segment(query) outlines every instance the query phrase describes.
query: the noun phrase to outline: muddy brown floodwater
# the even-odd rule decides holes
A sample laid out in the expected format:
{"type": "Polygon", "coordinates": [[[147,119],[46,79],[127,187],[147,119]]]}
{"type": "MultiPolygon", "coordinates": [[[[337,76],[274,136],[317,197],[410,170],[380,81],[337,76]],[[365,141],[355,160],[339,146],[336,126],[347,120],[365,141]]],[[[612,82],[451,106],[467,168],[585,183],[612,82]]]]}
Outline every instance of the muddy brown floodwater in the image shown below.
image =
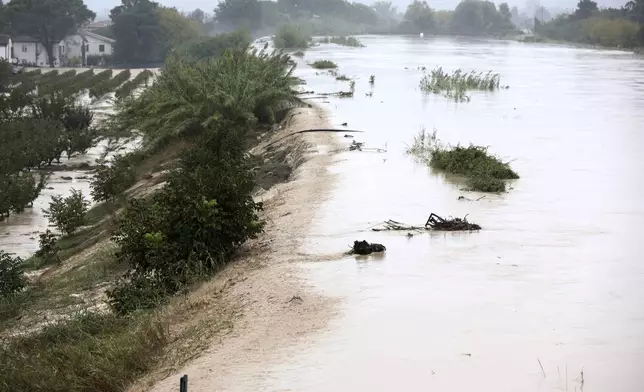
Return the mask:
{"type": "Polygon", "coordinates": [[[364,37],[365,49],[323,45],[307,51],[298,72],[307,82],[306,89],[321,92],[348,90],[348,85],[303,64],[325,58],[339,63],[339,72],[357,80],[354,99],[328,99],[334,123],[348,122],[348,128],[366,131],[355,138],[372,147],[387,147],[387,153],[349,152],[339,154],[330,169],[339,175],[332,197],[320,206],[305,251],[323,255],[343,250],[357,238],[386,244],[385,257],[317,262],[304,265],[302,272],[322,294],[339,298],[342,305],[323,330],[272,353],[270,362],[235,375],[230,391],[536,391],[644,391],[644,262],[639,246],[642,237],[644,177],[640,174],[644,163],[644,58],[629,53],[499,41],[390,37],[364,37]],[[481,194],[462,192],[459,184],[406,157],[403,150],[422,126],[435,130],[444,142],[487,145],[521,175],[507,195],[489,195],[478,202],[458,201],[460,195],[476,200],[481,194]],[[491,93],[473,93],[471,103],[458,104],[438,96],[424,97],[419,90],[420,66],[498,72],[509,89],[491,93]],[[408,239],[404,233],[374,233],[368,228],[388,218],[411,224],[422,224],[430,213],[468,217],[485,229],[477,233],[423,234],[408,239]],[[367,82],[371,74],[376,75],[373,89],[367,82]]]}

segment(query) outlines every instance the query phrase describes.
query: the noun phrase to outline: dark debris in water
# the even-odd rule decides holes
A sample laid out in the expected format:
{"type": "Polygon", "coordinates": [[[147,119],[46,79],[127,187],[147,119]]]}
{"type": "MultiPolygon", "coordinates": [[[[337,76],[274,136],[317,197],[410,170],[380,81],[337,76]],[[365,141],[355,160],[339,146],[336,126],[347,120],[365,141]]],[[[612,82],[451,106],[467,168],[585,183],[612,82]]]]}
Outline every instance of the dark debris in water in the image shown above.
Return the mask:
{"type": "Polygon", "coordinates": [[[468,222],[466,215],[463,219],[459,218],[451,218],[445,219],[433,213],[432,212],[425,225],[425,226],[430,228],[434,230],[447,231],[470,231],[479,230],[482,228],[477,224],[468,222]]]}
{"type": "Polygon", "coordinates": [[[363,240],[364,241],[354,241],[353,247],[349,253],[350,254],[367,255],[372,253],[383,252],[387,249],[384,245],[375,243],[369,243],[363,240]]]}

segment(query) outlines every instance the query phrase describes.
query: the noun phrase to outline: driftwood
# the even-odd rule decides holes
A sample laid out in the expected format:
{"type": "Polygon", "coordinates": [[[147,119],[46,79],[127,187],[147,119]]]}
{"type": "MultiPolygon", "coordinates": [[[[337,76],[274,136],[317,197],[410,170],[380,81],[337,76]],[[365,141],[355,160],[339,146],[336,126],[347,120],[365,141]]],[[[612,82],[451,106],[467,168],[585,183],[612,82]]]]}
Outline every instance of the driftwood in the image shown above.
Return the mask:
{"type": "Polygon", "coordinates": [[[386,249],[384,245],[380,244],[373,243],[369,243],[366,241],[354,241],[353,247],[349,253],[350,254],[367,255],[373,253],[380,252],[384,252],[386,249]]]}
{"type": "Polygon", "coordinates": [[[457,218],[445,219],[433,213],[431,213],[425,225],[427,227],[429,227],[434,230],[449,231],[468,231],[479,230],[482,228],[477,224],[467,222],[467,214],[463,219],[457,218]]]}
{"type": "Polygon", "coordinates": [[[477,224],[471,223],[467,221],[467,215],[463,219],[457,218],[451,218],[445,219],[433,213],[432,212],[424,226],[413,226],[392,220],[388,220],[383,223],[382,227],[376,228],[372,228],[373,231],[426,231],[430,230],[443,231],[470,231],[479,230],[482,228],[477,224]]]}

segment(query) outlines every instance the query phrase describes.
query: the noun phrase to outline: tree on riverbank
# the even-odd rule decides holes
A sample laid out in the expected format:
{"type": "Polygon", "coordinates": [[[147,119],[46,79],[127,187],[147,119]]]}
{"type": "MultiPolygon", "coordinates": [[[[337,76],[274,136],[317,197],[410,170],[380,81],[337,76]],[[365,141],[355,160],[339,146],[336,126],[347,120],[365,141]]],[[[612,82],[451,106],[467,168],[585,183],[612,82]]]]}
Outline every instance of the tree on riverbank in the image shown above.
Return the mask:
{"type": "Polygon", "coordinates": [[[122,0],[123,4],[112,9],[110,16],[113,22],[112,29],[116,41],[115,46],[115,60],[122,63],[133,64],[147,64],[162,63],[173,47],[195,39],[203,34],[203,28],[199,23],[184,16],[175,9],[163,7],[157,3],[149,0],[140,0],[135,2],[128,0],[122,0]]]}

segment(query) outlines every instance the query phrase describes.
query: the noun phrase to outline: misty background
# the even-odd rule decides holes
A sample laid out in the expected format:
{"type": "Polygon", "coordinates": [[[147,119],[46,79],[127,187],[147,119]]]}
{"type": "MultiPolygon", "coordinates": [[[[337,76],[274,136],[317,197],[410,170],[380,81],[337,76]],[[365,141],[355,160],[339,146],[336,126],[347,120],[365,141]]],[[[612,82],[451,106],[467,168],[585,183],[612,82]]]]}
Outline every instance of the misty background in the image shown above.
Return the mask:
{"type": "MultiPolygon", "coordinates": [[[[578,0],[544,0],[540,1],[534,0],[507,0],[509,7],[516,6],[521,10],[525,8],[533,9],[535,5],[543,5],[551,11],[555,13],[574,10],[577,4],[578,0]]],[[[156,0],[159,4],[170,7],[175,7],[180,11],[188,12],[193,10],[199,8],[211,14],[219,2],[215,0],[156,0]]],[[[108,17],[110,9],[121,4],[120,0],[85,0],[86,5],[97,14],[96,20],[104,19],[108,17]]],[[[454,9],[461,0],[429,0],[428,3],[431,7],[438,10],[447,9],[454,9]]],[[[614,7],[618,8],[624,5],[625,0],[598,0],[597,2],[599,7],[614,7]]],[[[404,12],[405,8],[414,0],[390,0],[394,5],[398,7],[398,10],[404,12]]],[[[365,0],[360,2],[366,4],[373,4],[377,0],[365,0]]],[[[498,4],[505,1],[500,0],[494,2],[498,4]]]]}

